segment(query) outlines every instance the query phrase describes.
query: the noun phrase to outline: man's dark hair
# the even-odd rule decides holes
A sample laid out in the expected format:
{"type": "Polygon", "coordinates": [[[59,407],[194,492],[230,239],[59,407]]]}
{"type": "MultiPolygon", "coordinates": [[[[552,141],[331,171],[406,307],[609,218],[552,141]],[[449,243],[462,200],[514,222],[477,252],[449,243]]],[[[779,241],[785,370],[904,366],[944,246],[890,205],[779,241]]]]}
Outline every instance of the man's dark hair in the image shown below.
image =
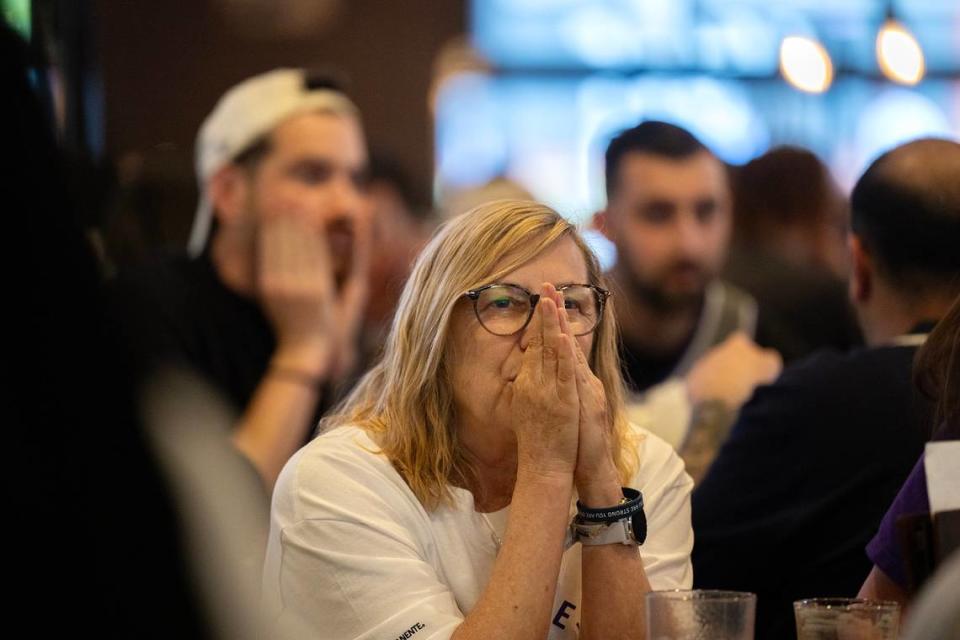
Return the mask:
{"type": "Polygon", "coordinates": [[[669,123],[651,120],[642,122],[637,126],[623,131],[613,138],[607,148],[605,155],[605,169],[606,191],[608,199],[613,196],[617,187],[618,173],[623,156],[629,153],[645,153],[677,160],[685,159],[704,151],[710,153],[709,149],[687,130],[669,123]]]}
{"type": "Polygon", "coordinates": [[[256,169],[262,159],[268,154],[271,149],[271,143],[270,134],[268,133],[258,137],[233,158],[232,163],[252,172],[256,169]]]}
{"type": "MultiPolygon", "coordinates": [[[[231,164],[236,165],[246,172],[251,176],[255,174],[262,160],[268,155],[272,148],[271,134],[269,132],[258,137],[243,149],[231,160],[231,164]]],[[[205,244],[208,250],[212,238],[215,236],[219,229],[220,224],[217,216],[213,215],[210,225],[210,229],[205,244]]]]}
{"type": "Polygon", "coordinates": [[[877,263],[878,270],[900,291],[923,295],[929,293],[954,294],[960,284],[960,144],[944,139],[923,139],[906,144],[889,151],[873,162],[856,184],[851,197],[851,227],[877,263]]]}

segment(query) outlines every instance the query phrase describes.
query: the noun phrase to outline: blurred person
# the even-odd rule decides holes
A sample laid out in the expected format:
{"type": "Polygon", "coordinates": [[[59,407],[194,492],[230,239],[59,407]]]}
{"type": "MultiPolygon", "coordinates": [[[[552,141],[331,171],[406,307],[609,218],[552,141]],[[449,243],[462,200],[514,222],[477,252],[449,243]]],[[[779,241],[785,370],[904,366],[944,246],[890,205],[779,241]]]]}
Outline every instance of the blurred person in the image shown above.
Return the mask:
{"type": "Polygon", "coordinates": [[[113,274],[133,268],[173,248],[179,248],[183,238],[188,235],[192,221],[192,209],[196,206],[197,190],[194,176],[190,167],[189,151],[168,144],[157,146],[143,152],[129,152],[118,159],[114,192],[104,215],[103,228],[104,256],[108,272],[113,274]]]}
{"type": "Polygon", "coordinates": [[[340,90],[302,70],[279,69],[246,80],[226,92],[203,124],[197,138],[196,161],[202,194],[190,240],[189,256],[177,256],[120,278],[116,294],[120,309],[119,327],[138,371],[149,372],[165,362],[185,365],[212,380],[242,414],[232,433],[233,444],[254,464],[269,489],[289,456],[306,441],[332,383],[345,377],[355,362],[357,336],[367,289],[369,261],[369,212],[364,190],[367,154],[357,109],[340,90]]]}
{"type": "MultiPolygon", "coordinates": [[[[867,555],[874,564],[857,597],[898,601],[905,609],[911,600],[910,586],[907,576],[904,554],[898,540],[897,521],[900,516],[928,514],[930,509],[924,461],[922,454],[880,524],[878,531],[867,547],[867,555]]],[[[931,333],[928,339],[917,355],[914,378],[919,389],[936,404],[935,424],[939,425],[934,435],[935,440],[960,439],[960,296],[931,333]]]]}
{"type": "Polygon", "coordinates": [[[524,187],[514,180],[504,175],[500,175],[481,185],[457,190],[451,189],[447,192],[442,194],[440,200],[440,210],[443,217],[447,219],[457,216],[483,204],[499,200],[534,200],[533,195],[524,187]]]}
{"type": "Polygon", "coordinates": [[[904,640],[955,640],[960,634],[960,609],[958,595],[960,591],[960,553],[954,552],[945,561],[919,595],[914,608],[900,636],[904,640]]]}
{"type": "Polygon", "coordinates": [[[496,201],[448,221],[420,254],[406,287],[381,360],[364,378],[337,415],[324,419],[325,432],[292,457],[277,482],[264,577],[265,612],[293,637],[346,638],[513,638],[645,638],[642,594],[651,589],[686,588],[691,583],[689,553],[693,543],[688,498],[692,485],[680,459],[663,440],[627,422],[617,352],[615,322],[600,266],[573,226],[548,207],[528,201],[496,201]]]}
{"type": "Polygon", "coordinates": [[[139,429],[132,387],[123,375],[105,329],[99,267],[79,221],[79,204],[69,196],[64,157],[57,145],[50,115],[36,93],[42,93],[48,67],[33,58],[36,52],[0,19],[0,79],[7,116],[2,120],[5,162],[0,184],[7,227],[19,250],[3,252],[4,269],[17,274],[5,288],[12,310],[7,316],[2,362],[5,429],[2,497],[11,517],[3,529],[4,577],[12,589],[3,595],[4,623],[9,632],[34,637],[66,637],[89,634],[104,639],[215,638],[188,569],[173,502],[139,429]]]}
{"type": "Polygon", "coordinates": [[[849,242],[851,267],[850,292],[868,347],[843,354],[827,350],[788,367],[773,385],[758,388],[739,416],[729,438],[692,498],[697,544],[693,554],[696,587],[752,591],[758,594],[756,637],[760,640],[794,637],[793,601],[810,596],[854,596],[871,567],[863,550],[921,451],[931,417],[929,404],[914,393],[910,370],[917,349],[960,291],[960,143],[927,138],[900,146],[878,158],[859,180],[852,194],[852,231],[849,242]]]}
{"type": "Polygon", "coordinates": [[[621,333],[621,357],[623,372],[631,391],[631,413],[681,451],[695,434],[698,467],[709,463],[716,443],[721,441],[735,411],[756,384],[771,381],[781,369],[777,353],[758,348],[752,341],[757,329],[758,307],[753,297],[719,278],[730,243],[732,222],[728,179],[725,165],[690,132],[665,122],[646,121],[617,135],[606,148],[606,175],[607,207],[594,218],[599,228],[616,247],[617,260],[609,274],[619,298],[617,318],[621,333]],[[734,369],[705,362],[691,387],[683,380],[710,350],[731,338],[719,360],[743,360],[747,365],[734,369]],[[724,398],[725,386],[710,383],[730,377],[736,370],[745,389],[724,398]]]}
{"type": "Polygon", "coordinates": [[[844,285],[849,269],[845,238],[848,221],[848,203],[826,167],[812,152],[796,147],[776,147],[733,172],[734,216],[734,243],[723,276],[751,293],[767,317],[763,330],[771,335],[757,338],[775,344],[786,362],[790,362],[825,346],[845,350],[863,343],[844,285]]]}
{"type": "Polygon", "coordinates": [[[368,302],[364,313],[361,343],[361,365],[357,370],[366,371],[365,363],[371,364],[381,349],[402,290],[416,256],[429,239],[434,227],[431,211],[407,174],[396,160],[386,155],[374,153],[370,158],[367,189],[371,204],[372,243],[368,302]]]}
{"type": "Polygon", "coordinates": [[[837,279],[845,279],[849,273],[849,259],[844,242],[849,220],[848,203],[826,165],[813,153],[800,147],[778,146],[750,161],[735,172],[733,183],[734,193],[735,243],[751,249],[775,254],[786,263],[832,273],[837,279]]]}

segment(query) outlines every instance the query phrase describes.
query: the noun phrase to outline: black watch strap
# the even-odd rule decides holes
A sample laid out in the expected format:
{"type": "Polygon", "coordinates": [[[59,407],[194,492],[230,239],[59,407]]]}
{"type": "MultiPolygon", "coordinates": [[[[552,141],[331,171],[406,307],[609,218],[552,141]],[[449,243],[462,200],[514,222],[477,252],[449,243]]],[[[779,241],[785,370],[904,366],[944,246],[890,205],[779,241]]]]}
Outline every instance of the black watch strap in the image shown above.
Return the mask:
{"type": "Polygon", "coordinates": [[[630,488],[622,488],[624,497],[620,504],[614,507],[600,508],[585,507],[581,502],[577,501],[577,513],[571,525],[574,540],[578,540],[585,545],[607,544],[613,542],[640,545],[644,543],[647,535],[647,522],[643,506],[643,498],[640,491],[630,488]]]}
{"type": "Polygon", "coordinates": [[[620,504],[612,507],[600,508],[592,508],[584,506],[578,499],[577,503],[577,517],[583,522],[613,522],[633,516],[637,512],[643,512],[643,500],[642,493],[635,489],[624,487],[622,491],[624,497],[620,504]]]}
{"type": "Polygon", "coordinates": [[[636,541],[638,545],[642,545],[645,541],[647,536],[647,522],[644,510],[641,508],[638,512],[634,513],[631,519],[633,537],[636,541]]]}

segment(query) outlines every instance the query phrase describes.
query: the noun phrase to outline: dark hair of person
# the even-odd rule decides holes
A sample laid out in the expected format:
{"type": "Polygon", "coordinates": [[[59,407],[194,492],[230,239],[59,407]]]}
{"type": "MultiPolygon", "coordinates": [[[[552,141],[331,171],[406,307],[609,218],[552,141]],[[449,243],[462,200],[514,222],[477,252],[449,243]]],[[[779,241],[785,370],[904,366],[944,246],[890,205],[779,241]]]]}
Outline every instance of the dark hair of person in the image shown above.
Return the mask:
{"type": "Polygon", "coordinates": [[[876,262],[878,270],[900,291],[920,295],[937,292],[956,296],[960,283],[960,222],[960,144],[948,140],[922,139],[896,148],[884,154],[871,165],[856,184],[851,197],[851,227],[876,262]]]}
{"type": "Polygon", "coordinates": [[[629,153],[644,153],[676,160],[682,160],[704,151],[709,153],[709,149],[689,131],[675,125],[664,122],[651,120],[642,122],[637,126],[623,131],[611,140],[605,152],[605,176],[607,197],[611,198],[616,192],[619,168],[624,156],[629,153]]]}
{"type": "Polygon", "coordinates": [[[914,382],[921,393],[936,403],[935,426],[945,425],[950,437],[960,438],[960,296],[958,296],[946,315],[941,319],[917,354],[914,367],[914,382]]]}
{"type": "Polygon", "coordinates": [[[351,81],[347,74],[342,70],[338,68],[328,66],[323,68],[305,70],[303,76],[303,86],[307,91],[326,90],[334,91],[342,94],[346,96],[350,96],[351,90],[351,81]]]}
{"type": "Polygon", "coordinates": [[[779,146],[743,165],[736,173],[733,180],[734,202],[734,214],[737,234],[747,242],[762,242],[764,233],[772,228],[806,227],[843,220],[846,202],[834,184],[828,168],[814,153],[798,147],[779,146]]]}
{"type": "Polygon", "coordinates": [[[268,154],[271,149],[271,141],[268,133],[257,138],[235,156],[232,162],[240,167],[249,171],[255,170],[262,159],[268,154]]]}
{"type": "MultiPolygon", "coordinates": [[[[272,148],[272,142],[269,132],[258,137],[234,157],[231,163],[239,167],[250,176],[255,174],[260,162],[268,155],[272,148]]],[[[220,226],[219,220],[217,216],[213,216],[204,251],[209,251],[211,243],[211,239],[217,234],[220,226]]]]}

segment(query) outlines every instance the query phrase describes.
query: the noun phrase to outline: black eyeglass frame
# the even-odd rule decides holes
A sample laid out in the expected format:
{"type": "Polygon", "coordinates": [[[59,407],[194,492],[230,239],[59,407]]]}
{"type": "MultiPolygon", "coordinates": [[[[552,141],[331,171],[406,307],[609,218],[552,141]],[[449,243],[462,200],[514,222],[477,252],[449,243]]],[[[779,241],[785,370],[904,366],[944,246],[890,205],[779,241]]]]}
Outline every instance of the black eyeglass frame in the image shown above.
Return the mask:
{"type": "MultiPolygon", "coordinates": [[[[486,331],[494,335],[505,337],[515,335],[524,331],[529,324],[541,296],[531,292],[526,288],[516,284],[507,282],[498,282],[467,291],[463,295],[470,299],[477,319],[486,331]],[[494,287],[502,287],[504,286],[513,287],[522,291],[529,296],[530,308],[527,319],[520,328],[510,334],[501,334],[493,332],[484,324],[477,306],[477,302],[482,292],[494,287]]],[[[589,334],[596,330],[602,319],[607,299],[612,295],[610,291],[596,285],[581,283],[570,283],[557,288],[558,293],[573,287],[585,287],[593,290],[598,300],[598,308],[597,321],[591,329],[585,332],[573,335],[577,337],[589,334]]]]}

